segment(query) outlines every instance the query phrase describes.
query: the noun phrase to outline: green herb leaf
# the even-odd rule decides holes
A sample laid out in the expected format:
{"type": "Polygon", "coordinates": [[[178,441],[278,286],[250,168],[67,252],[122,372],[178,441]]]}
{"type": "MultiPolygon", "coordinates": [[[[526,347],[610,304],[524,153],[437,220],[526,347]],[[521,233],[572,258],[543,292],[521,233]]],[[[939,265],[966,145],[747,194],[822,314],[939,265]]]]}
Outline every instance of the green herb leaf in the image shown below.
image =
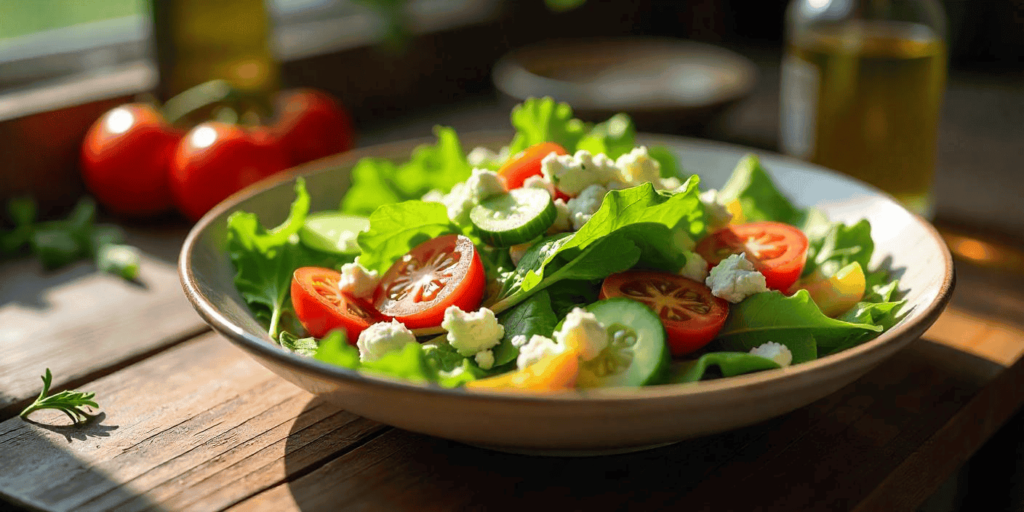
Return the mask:
{"type": "Polygon", "coordinates": [[[834,224],[825,235],[819,239],[810,241],[808,252],[808,258],[803,273],[804,277],[819,269],[823,276],[831,276],[850,263],[859,263],[862,269],[867,269],[874,249],[874,245],[871,235],[871,227],[869,221],[864,219],[849,227],[841,223],[834,224]]]}
{"type": "Polygon", "coordinates": [[[96,265],[101,270],[121,277],[127,280],[133,280],[137,278],[139,274],[141,257],[139,251],[133,246],[117,244],[103,244],[96,253],[96,265]]]}
{"type": "Polygon", "coordinates": [[[572,108],[566,103],[560,103],[549,97],[542,98],[529,98],[522,103],[513,108],[511,115],[511,124],[516,129],[516,134],[510,146],[510,153],[514,155],[533,145],[543,142],[555,142],[564,147],[568,152],[572,153],[587,130],[585,123],[573,117],[572,108]]]}
{"type": "Polygon", "coordinates": [[[346,337],[343,331],[336,330],[328,333],[319,343],[319,345],[314,355],[314,359],[330,364],[351,369],[357,369],[360,364],[358,349],[347,342],[346,337]]]}
{"type": "Polygon", "coordinates": [[[709,367],[718,367],[724,377],[728,377],[760,371],[780,368],[779,364],[772,360],[745,352],[711,352],[703,355],[697,359],[678,363],[674,365],[670,382],[675,383],[688,383],[700,381],[706,374],[709,367]]]}
{"type": "Polygon", "coordinates": [[[20,413],[20,417],[26,418],[32,413],[38,410],[49,409],[57,410],[67,415],[74,424],[87,421],[96,416],[83,408],[86,406],[98,409],[99,405],[94,401],[95,393],[66,390],[48,397],[52,381],[51,371],[48,367],[42,377],[43,383],[43,388],[37,399],[20,413]]]}
{"type": "Polygon", "coordinates": [[[358,244],[362,250],[359,260],[361,265],[370,270],[376,270],[382,274],[399,258],[420,243],[444,234],[459,233],[459,229],[450,223],[445,205],[414,200],[396,204],[383,205],[370,215],[370,228],[358,235],[358,244]]]}
{"type": "Polygon", "coordinates": [[[279,334],[278,343],[284,348],[290,351],[303,356],[313,356],[317,353],[319,345],[316,339],[312,337],[299,338],[287,331],[283,331],[279,334]]]}
{"type": "Polygon", "coordinates": [[[727,349],[735,351],[745,351],[770,341],[786,344],[794,340],[814,339],[820,352],[828,349],[881,331],[881,327],[860,323],[853,323],[825,316],[815,304],[806,290],[801,290],[792,296],[788,297],[777,291],[756,294],[731,307],[725,324],[715,340],[727,349]]]}
{"type": "Polygon", "coordinates": [[[724,203],[738,198],[744,214],[748,222],[767,221],[774,221],[798,225],[803,215],[778,189],[761,164],[757,156],[750,153],[740,160],[728,181],[719,192],[719,198],[724,203]]]}

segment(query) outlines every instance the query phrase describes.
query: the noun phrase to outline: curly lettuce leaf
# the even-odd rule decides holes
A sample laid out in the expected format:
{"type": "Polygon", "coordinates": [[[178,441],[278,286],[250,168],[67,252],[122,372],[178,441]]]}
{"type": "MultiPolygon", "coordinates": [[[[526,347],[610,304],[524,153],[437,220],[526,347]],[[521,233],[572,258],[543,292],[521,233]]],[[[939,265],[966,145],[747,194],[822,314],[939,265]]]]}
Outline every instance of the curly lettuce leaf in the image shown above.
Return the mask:
{"type": "Polygon", "coordinates": [[[390,352],[375,361],[360,361],[358,349],[346,341],[344,334],[340,331],[333,331],[320,342],[314,358],[323,362],[373,375],[378,375],[412,382],[437,384],[443,387],[456,387],[486,375],[486,373],[445,345],[439,345],[408,343],[400,350],[390,352]],[[451,357],[452,352],[458,357],[451,357]]]}
{"type": "Polygon", "coordinates": [[[227,247],[230,258],[236,269],[234,281],[238,290],[256,317],[267,323],[270,337],[278,340],[281,321],[286,314],[292,313],[289,292],[293,272],[298,268],[306,266],[336,267],[346,260],[338,256],[312,251],[301,244],[295,235],[304,223],[309,210],[310,199],[303,180],[299,178],[295,185],[296,199],[293,203],[288,218],[279,226],[268,230],[261,225],[256,215],[248,212],[235,212],[228,218],[227,247]]]}
{"type": "Polygon", "coordinates": [[[573,117],[572,108],[566,103],[560,103],[549,97],[542,98],[529,98],[512,109],[511,116],[511,124],[517,132],[510,145],[510,153],[514,155],[533,145],[543,142],[556,142],[570,152],[574,151],[578,143],[588,130],[584,122],[573,117]]]}
{"type": "Polygon", "coordinates": [[[767,292],[754,295],[737,304],[730,307],[730,312],[725,324],[715,340],[728,350],[745,351],[770,341],[786,344],[794,340],[814,339],[819,352],[876,334],[883,330],[880,326],[834,319],[825,316],[811,299],[807,290],[801,290],[790,297],[776,291],[767,292]]]}
{"type": "Polygon", "coordinates": [[[731,377],[754,372],[780,368],[779,364],[772,360],[745,352],[711,352],[703,355],[697,359],[674,364],[670,383],[690,383],[699,381],[706,376],[710,367],[717,367],[721,373],[723,377],[731,377]]]}
{"type": "Polygon", "coordinates": [[[593,154],[603,153],[613,160],[624,154],[629,153],[635,146],[636,130],[632,120],[627,114],[620,113],[613,116],[606,121],[595,125],[582,137],[576,146],[576,150],[585,150],[593,154]]]}
{"type": "Polygon", "coordinates": [[[391,264],[414,247],[425,241],[444,234],[459,233],[458,228],[451,223],[444,205],[415,200],[381,206],[370,215],[370,228],[358,234],[358,243],[362,251],[359,257],[360,264],[370,270],[375,270],[382,274],[387,271],[391,264]]]}
{"type": "Polygon", "coordinates": [[[737,198],[748,222],[767,221],[775,221],[796,225],[800,224],[804,214],[791,203],[778,189],[755,154],[748,154],[739,161],[730,178],[719,192],[719,198],[724,204],[737,198]]]}
{"type": "Polygon", "coordinates": [[[389,160],[376,158],[364,158],[357,163],[351,174],[351,186],[341,204],[341,210],[346,213],[368,216],[379,206],[419,198],[434,188],[446,193],[456,184],[469,178],[471,170],[456,132],[450,128],[437,126],[434,131],[438,139],[435,145],[422,145],[413,150],[410,161],[399,165],[389,160]]]}

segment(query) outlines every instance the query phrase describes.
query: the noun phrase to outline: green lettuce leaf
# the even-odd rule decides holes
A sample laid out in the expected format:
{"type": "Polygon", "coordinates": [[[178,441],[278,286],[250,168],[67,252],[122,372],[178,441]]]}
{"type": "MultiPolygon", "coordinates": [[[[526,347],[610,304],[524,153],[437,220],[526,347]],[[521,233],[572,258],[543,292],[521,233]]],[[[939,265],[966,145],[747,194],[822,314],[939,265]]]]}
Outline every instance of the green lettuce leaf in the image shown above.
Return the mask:
{"type": "Polygon", "coordinates": [[[780,192],[755,155],[749,153],[739,161],[730,178],[719,192],[719,197],[723,204],[738,198],[747,222],[774,221],[797,225],[801,224],[804,214],[799,210],[780,192]]]}
{"type": "Polygon", "coordinates": [[[317,266],[335,268],[347,260],[340,256],[316,252],[304,247],[295,235],[304,223],[309,209],[309,197],[303,180],[299,178],[295,185],[296,199],[293,203],[289,217],[278,227],[268,230],[261,225],[256,215],[248,212],[235,212],[228,218],[227,247],[230,258],[236,269],[234,281],[238,290],[256,317],[267,323],[269,335],[274,339],[278,339],[282,317],[292,313],[289,295],[292,274],[298,268],[306,266],[317,266]]]}
{"type": "Polygon", "coordinates": [[[367,362],[361,362],[357,348],[346,342],[344,334],[339,331],[333,331],[320,342],[314,357],[326,363],[367,373],[419,383],[428,383],[437,384],[443,387],[455,387],[486,375],[484,371],[480,369],[446,345],[408,343],[402,349],[385,354],[378,360],[367,362]]]}
{"type": "Polygon", "coordinates": [[[823,237],[809,240],[808,258],[802,275],[807,276],[819,269],[823,276],[831,276],[850,263],[859,263],[862,269],[867,270],[874,248],[874,243],[871,237],[871,227],[869,221],[864,219],[851,226],[840,223],[835,223],[823,237]]]}
{"type": "Polygon", "coordinates": [[[312,337],[299,338],[290,332],[282,331],[278,338],[279,345],[288,350],[303,356],[314,356],[318,350],[318,341],[312,337]]]}
{"type": "Polygon", "coordinates": [[[420,243],[444,234],[459,233],[459,229],[450,222],[445,205],[413,200],[400,203],[381,206],[370,215],[370,228],[358,234],[358,243],[362,251],[359,257],[360,264],[370,270],[375,270],[382,274],[399,258],[420,243]]]}
{"type": "Polygon", "coordinates": [[[882,327],[869,324],[849,322],[825,316],[811,299],[806,290],[801,290],[792,296],[788,297],[777,291],[756,294],[730,307],[730,312],[725,324],[716,339],[726,350],[745,351],[770,341],[787,344],[793,340],[814,339],[820,352],[826,352],[829,348],[842,345],[849,341],[880,332],[882,327]]]}
{"type": "Polygon", "coordinates": [[[320,361],[330,364],[351,369],[357,369],[360,365],[358,349],[354,346],[348,343],[344,331],[336,330],[328,333],[319,343],[318,348],[314,354],[314,358],[320,361]]]}
{"type": "Polygon", "coordinates": [[[581,139],[587,131],[587,127],[583,121],[574,118],[572,108],[566,103],[560,103],[549,97],[542,98],[529,98],[512,109],[511,116],[511,124],[517,132],[510,145],[510,153],[514,155],[533,145],[543,142],[556,142],[572,153],[581,139]]]}
{"type": "Polygon", "coordinates": [[[368,216],[379,206],[419,198],[434,188],[446,193],[456,184],[468,179],[471,173],[471,167],[467,162],[457,135],[453,129],[439,126],[434,129],[438,140],[434,146],[422,145],[413,150],[410,160],[400,165],[385,159],[367,158],[360,160],[352,170],[350,190],[346,193],[341,205],[341,210],[346,213],[368,216]]]}
{"type": "Polygon", "coordinates": [[[515,307],[508,310],[498,317],[499,322],[504,326],[504,335],[499,345],[494,348],[495,366],[500,366],[515,360],[518,355],[518,348],[514,347],[511,342],[512,338],[518,335],[523,335],[528,339],[534,335],[551,336],[558,321],[552,307],[550,296],[545,290],[533,295],[515,307]]]}
{"type": "Polygon", "coordinates": [[[593,154],[603,153],[613,160],[624,154],[629,153],[635,146],[635,139],[636,131],[632,119],[626,114],[620,113],[613,116],[606,121],[595,125],[582,137],[576,146],[576,150],[585,150],[593,154]]]}
{"type": "Polygon", "coordinates": [[[683,170],[679,167],[677,159],[674,153],[666,147],[662,146],[653,146],[648,148],[649,155],[655,160],[659,162],[660,168],[660,177],[665,178],[674,177],[683,178],[683,170]]]}
{"type": "Polygon", "coordinates": [[[670,383],[690,383],[699,381],[707,374],[708,368],[713,366],[719,368],[723,377],[732,377],[738,375],[760,371],[780,368],[779,364],[770,359],[743,352],[711,352],[703,355],[697,359],[674,364],[670,383]]]}

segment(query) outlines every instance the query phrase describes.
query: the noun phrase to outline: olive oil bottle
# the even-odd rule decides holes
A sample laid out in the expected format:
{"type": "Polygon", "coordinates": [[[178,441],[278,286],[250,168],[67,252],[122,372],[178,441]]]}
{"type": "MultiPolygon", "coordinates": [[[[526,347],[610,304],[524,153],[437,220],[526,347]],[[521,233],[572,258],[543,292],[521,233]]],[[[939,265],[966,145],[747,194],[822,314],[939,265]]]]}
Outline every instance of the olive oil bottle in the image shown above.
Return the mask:
{"type": "Polygon", "coordinates": [[[798,0],[790,5],[787,45],[782,68],[781,90],[780,141],[784,152],[848,174],[889,192],[913,211],[929,217],[933,211],[932,184],[936,159],[938,123],[946,77],[946,50],[941,9],[933,0],[798,0]]]}

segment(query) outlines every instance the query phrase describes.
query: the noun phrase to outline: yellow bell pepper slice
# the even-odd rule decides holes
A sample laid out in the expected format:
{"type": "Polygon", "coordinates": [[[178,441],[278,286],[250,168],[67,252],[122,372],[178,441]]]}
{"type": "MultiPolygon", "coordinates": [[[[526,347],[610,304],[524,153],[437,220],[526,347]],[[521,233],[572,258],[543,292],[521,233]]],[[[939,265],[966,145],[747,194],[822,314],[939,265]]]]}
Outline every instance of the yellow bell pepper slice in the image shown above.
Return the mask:
{"type": "Polygon", "coordinates": [[[747,223],[740,201],[738,199],[734,199],[725,204],[726,210],[733,216],[729,223],[732,225],[737,225],[747,223]]]}
{"type": "Polygon", "coordinates": [[[579,356],[575,351],[567,350],[561,353],[548,356],[523,369],[492,377],[466,383],[466,388],[540,392],[551,392],[569,390],[575,387],[579,369],[579,356]]]}
{"type": "Polygon", "coordinates": [[[817,271],[797,283],[796,289],[806,289],[824,314],[830,317],[839,316],[857,304],[864,296],[866,289],[866,281],[864,273],[859,263],[854,262],[844,267],[830,277],[826,277],[817,271]]]}

